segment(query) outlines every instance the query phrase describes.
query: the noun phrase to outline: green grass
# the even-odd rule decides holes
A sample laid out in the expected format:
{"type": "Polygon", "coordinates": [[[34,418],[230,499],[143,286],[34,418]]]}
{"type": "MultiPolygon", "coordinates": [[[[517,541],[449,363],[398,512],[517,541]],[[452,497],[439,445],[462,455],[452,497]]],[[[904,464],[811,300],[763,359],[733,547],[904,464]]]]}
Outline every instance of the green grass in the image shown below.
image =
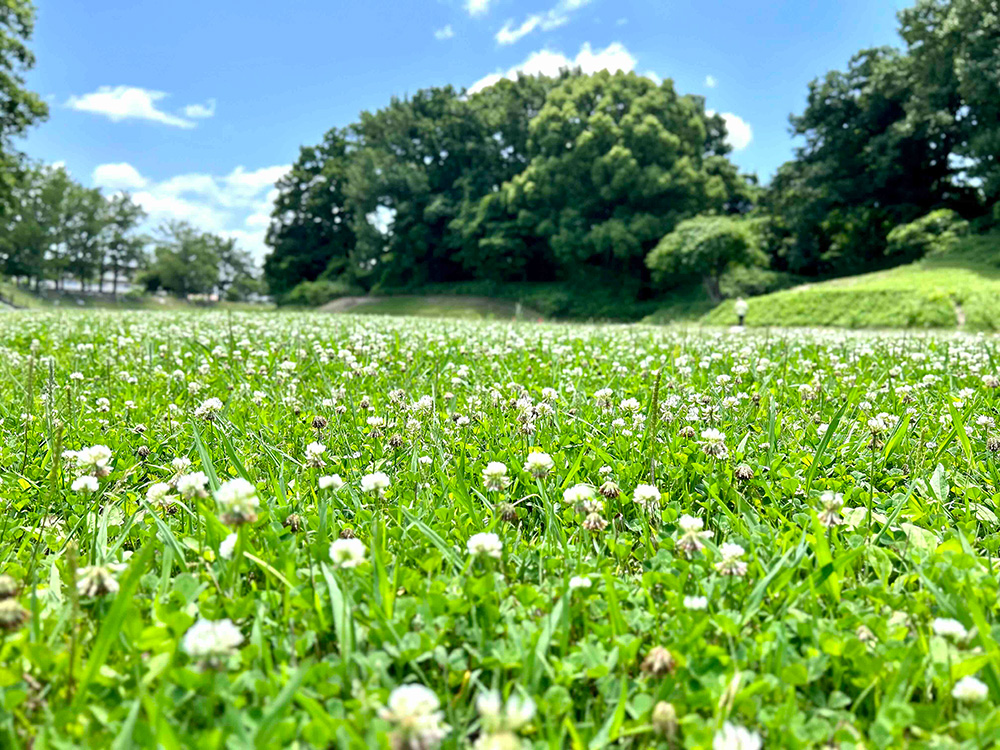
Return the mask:
{"type": "Polygon", "coordinates": [[[372,298],[367,298],[361,303],[347,309],[351,314],[366,315],[380,315],[467,319],[513,319],[519,315],[525,318],[537,318],[538,314],[525,308],[519,309],[516,303],[508,300],[460,296],[433,295],[429,296],[395,296],[372,298]]]}
{"type": "MultiPolygon", "coordinates": [[[[968,238],[951,252],[887,270],[800,286],[793,289],[748,299],[747,326],[830,326],[850,328],[952,328],[960,325],[960,316],[964,316],[964,327],[969,330],[1000,330],[1000,234],[968,238]]],[[[736,320],[730,299],[702,318],[702,322],[717,325],[733,324],[736,320]]]]}
{"type": "Polygon", "coordinates": [[[744,726],[770,748],[994,748],[1000,743],[1000,603],[998,596],[1000,353],[996,339],[948,332],[728,331],[671,327],[575,325],[298,313],[59,311],[0,314],[0,488],[0,748],[217,748],[702,750],[758,746],[728,742],[726,724],[744,726]]]}

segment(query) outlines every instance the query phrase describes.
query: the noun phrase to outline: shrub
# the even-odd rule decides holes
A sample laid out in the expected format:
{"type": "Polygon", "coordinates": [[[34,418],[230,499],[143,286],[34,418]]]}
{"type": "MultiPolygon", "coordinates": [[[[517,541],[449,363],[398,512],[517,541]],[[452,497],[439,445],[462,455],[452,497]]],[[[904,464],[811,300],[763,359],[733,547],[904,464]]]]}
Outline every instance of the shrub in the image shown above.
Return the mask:
{"type": "Polygon", "coordinates": [[[363,290],[343,280],[325,280],[321,280],[301,282],[279,300],[279,304],[290,306],[315,307],[341,297],[363,294],[363,290]]]}
{"type": "Polygon", "coordinates": [[[914,259],[933,253],[947,252],[955,246],[959,238],[967,234],[969,230],[969,224],[951,209],[940,209],[931,212],[909,223],[895,227],[887,236],[886,254],[898,258],[914,259]]]}

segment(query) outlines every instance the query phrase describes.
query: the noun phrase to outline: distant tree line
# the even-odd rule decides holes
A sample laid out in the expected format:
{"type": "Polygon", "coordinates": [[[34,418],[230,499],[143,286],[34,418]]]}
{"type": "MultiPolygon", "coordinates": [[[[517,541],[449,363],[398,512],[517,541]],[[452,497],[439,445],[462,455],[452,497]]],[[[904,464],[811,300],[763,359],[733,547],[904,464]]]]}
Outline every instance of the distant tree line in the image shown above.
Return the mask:
{"type": "Polygon", "coordinates": [[[804,142],[766,188],[739,172],[728,158],[724,121],[706,111],[702,97],[678,94],[669,80],[659,84],[633,73],[583,75],[570,69],[555,77],[527,76],[501,81],[473,95],[449,87],[425,89],[374,112],[362,112],[356,124],[330,130],[319,145],[302,148],[295,166],[281,182],[267,238],[266,278],[274,294],[287,296],[300,282],[326,281],[339,290],[468,281],[562,281],[606,284],[641,296],[700,277],[711,296],[719,297],[719,276],[734,264],[749,264],[806,276],[844,274],[909,260],[930,245],[926,235],[913,242],[888,241],[893,229],[938,213],[897,238],[940,224],[985,227],[1000,218],[1000,13],[986,13],[980,0],[922,0],[899,14],[904,49],[876,48],[857,53],[845,71],[833,71],[810,84],[805,112],[791,117],[792,130],[804,142]]]}
{"type": "Polygon", "coordinates": [[[147,214],[126,192],[105,196],[98,189],[85,187],[73,180],[63,167],[20,164],[0,218],[0,268],[6,276],[36,291],[47,281],[58,291],[65,289],[67,280],[76,280],[80,290],[118,294],[121,283],[132,282],[150,291],[162,290],[178,295],[213,293],[240,298],[263,289],[250,254],[238,248],[234,240],[199,231],[182,222],[168,223],[151,237],[140,231],[147,214]]]}

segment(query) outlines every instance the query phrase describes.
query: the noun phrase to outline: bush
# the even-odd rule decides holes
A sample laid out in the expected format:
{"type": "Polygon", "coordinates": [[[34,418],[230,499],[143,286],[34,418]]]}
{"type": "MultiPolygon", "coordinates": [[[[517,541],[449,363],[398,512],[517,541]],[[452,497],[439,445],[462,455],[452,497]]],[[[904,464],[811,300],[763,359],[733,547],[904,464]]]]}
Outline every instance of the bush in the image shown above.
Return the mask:
{"type": "Polygon", "coordinates": [[[951,209],[940,209],[931,212],[909,223],[895,227],[887,236],[886,254],[898,259],[916,259],[932,253],[943,253],[952,249],[960,237],[968,234],[969,224],[951,209]]]}
{"type": "Polygon", "coordinates": [[[345,296],[350,296],[363,294],[363,290],[343,280],[325,280],[321,280],[301,282],[278,301],[280,305],[308,307],[315,307],[345,296]]]}

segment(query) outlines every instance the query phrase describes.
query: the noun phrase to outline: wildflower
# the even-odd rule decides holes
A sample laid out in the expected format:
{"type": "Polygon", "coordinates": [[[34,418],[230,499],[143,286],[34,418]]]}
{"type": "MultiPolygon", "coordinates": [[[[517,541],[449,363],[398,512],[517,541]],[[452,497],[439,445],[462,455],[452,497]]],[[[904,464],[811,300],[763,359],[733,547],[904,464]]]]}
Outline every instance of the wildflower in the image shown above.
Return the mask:
{"type": "Polygon", "coordinates": [[[382,472],[375,472],[363,476],[361,480],[361,487],[362,491],[375,494],[381,497],[390,485],[390,481],[387,475],[382,472]]]}
{"type": "Polygon", "coordinates": [[[82,596],[89,597],[96,597],[108,594],[118,593],[119,585],[114,573],[121,571],[126,566],[119,564],[108,564],[110,565],[85,567],[78,570],[79,577],[76,583],[78,593],[82,596]]]}
{"type": "Polygon", "coordinates": [[[961,641],[965,639],[968,635],[968,631],[961,622],[948,618],[937,618],[932,623],[932,628],[935,634],[943,637],[961,641]]]}
{"type": "Polygon", "coordinates": [[[81,475],[72,482],[71,487],[72,491],[80,493],[91,493],[99,491],[99,483],[96,477],[89,475],[81,475]]]}
{"type": "MultiPolygon", "coordinates": [[[[511,695],[505,704],[501,699],[499,693],[494,690],[490,690],[476,698],[476,709],[479,713],[484,732],[494,735],[505,733],[511,736],[535,717],[535,702],[529,698],[522,698],[517,695],[511,695]]],[[[492,748],[504,746],[500,743],[494,742],[487,746],[492,748]]],[[[510,748],[517,745],[505,745],[510,748]]]]}
{"type": "Polygon", "coordinates": [[[378,712],[381,718],[394,724],[397,728],[394,745],[401,750],[431,750],[438,747],[451,728],[444,723],[439,701],[436,695],[422,684],[407,684],[395,688],[390,694],[387,706],[378,712]]]}
{"type": "Polygon", "coordinates": [[[957,701],[968,703],[979,703],[986,699],[988,695],[988,687],[981,681],[975,677],[970,675],[958,680],[955,684],[952,691],[952,695],[957,701]]]}
{"type": "Polygon", "coordinates": [[[712,746],[713,750],[760,750],[762,746],[762,740],[759,734],[741,726],[735,725],[727,721],[714,737],[712,746]]]}
{"type": "Polygon", "coordinates": [[[584,484],[577,484],[564,490],[563,494],[563,498],[566,503],[575,506],[590,500],[594,497],[594,489],[590,485],[584,484]]]}
{"type": "Polygon", "coordinates": [[[659,505],[661,494],[655,486],[647,484],[638,484],[633,492],[633,502],[646,510],[652,510],[659,505]]]}
{"type": "Polygon", "coordinates": [[[18,588],[16,581],[11,576],[4,574],[0,574],[0,601],[10,598],[16,595],[18,588]]]}
{"type": "Polygon", "coordinates": [[[841,514],[844,503],[842,494],[830,491],[822,492],[821,499],[823,507],[818,516],[818,520],[823,526],[828,527],[842,525],[845,521],[841,514]]]}
{"type": "Polygon", "coordinates": [[[111,472],[108,464],[112,456],[112,451],[106,445],[97,445],[84,448],[75,454],[76,465],[86,473],[90,473],[97,477],[102,477],[106,476],[111,472]]]}
{"type": "Polygon", "coordinates": [[[216,499],[222,511],[222,521],[233,526],[256,521],[259,502],[254,485],[242,478],[235,478],[224,483],[216,492],[216,499]]]}
{"type": "Polygon", "coordinates": [[[243,641],[243,635],[230,619],[211,621],[201,618],[191,626],[182,638],[182,648],[190,657],[206,660],[215,660],[227,657],[235,652],[243,641]]]}
{"type": "Polygon", "coordinates": [[[482,470],[483,483],[488,491],[499,491],[504,489],[509,486],[511,480],[507,476],[507,467],[503,462],[492,461],[482,470]]]}
{"type": "Polygon", "coordinates": [[[12,631],[18,629],[27,621],[29,614],[14,598],[7,598],[0,601],[0,630],[7,631],[12,631]]]}
{"type": "Polygon", "coordinates": [[[704,610],[707,608],[708,600],[705,596],[685,596],[683,600],[683,605],[687,610],[698,611],[704,610]]]}
{"type": "Polygon", "coordinates": [[[516,506],[508,502],[501,502],[496,507],[496,511],[500,518],[506,522],[511,523],[517,520],[516,506]]]}
{"type": "Polygon", "coordinates": [[[664,701],[659,701],[654,707],[651,717],[651,723],[659,734],[666,737],[671,743],[676,734],[678,726],[676,710],[671,703],[664,701]]]}
{"type": "Polygon", "coordinates": [[[569,582],[569,590],[588,589],[592,586],[592,582],[590,578],[586,576],[573,576],[569,582]]]}
{"type": "Polygon", "coordinates": [[[232,559],[236,544],[238,540],[238,533],[231,533],[220,543],[219,550],[219,555],[224,559],[228,560],[232,559]]]}
{"type": "Polygon", "coordinates": [[[502,543],[499,538],[495,533],[484,532],[476,534],[469,538],[467,542],[467,547],[469,554],[476,557],[481,556],[486,556],[498,559],[501,557],[502,547],[502,543]]]}
{"type": "Polygon", "coordinates": [[[540,452],[531,452],[527,457],[524,467],[524,471],[528,473],[533,477],[537,479],[543,478],[553,469],[554,465],[553,459],[548,453],[540,452]]]}
{"type": "Polygon", "coordinates": [[[207,496],[207,491],[208,477],[202,472],[194,472],[189,474],[184,474],[177,478],[176,483],[176,489],[182,497],[189,498],[196,497],[203,498],[207,496]]]}
{"type": "Polygon", "coordinates": [[[219,398],[213,397],[204,401],[195,409],[194,414],[197,417],[209,421],[213,421],[218,413],[223,409],[223,403],[219,398]]]}
{"type": "Polygon", "coordinates": [[[598,492],[604,497],[608,499],[614,499],[618,497],[620,493],[619,486],[613,480],[608,479],[598,487],[598,492]]]}
{"type": "Polygon", "coordinates": [[[710,428],[705,430],[701,434],[703,451],[708,455],[718,458],[723,459],[728,455],[728,450],[725,444],[726,435],[717,429],[710,428]]]}
{"type": "Polygon", "coordinates": [[[704,523],[703,519],[685,514],[679,518],[678,523],[681,532],[676,544],[677,548],[683,552],[689,558],[694,552],[702,550],[704,546],[703,539],[711,536],[711,532],[703,531],[704,523]]]}
{"type": "Polygon", "coordinates": [[[326,446],[318,442],[312,442],[307,445],[305,450],[306,456],[306,464],[310,467],[318,468],[324,466],[324,461],[322,457],[326,450],[326,446]]]}
{"type": "Polygon", "coordinates": [[[365,560],[366,549],[363,543],[357,538],[342,538],[334,541],[330,547],[330,556],[331,560],[337,567],[344,568],[352,568],[361,565],[365,560]]]}
{"type": "Polygon", "coordinates": [[[648,652],[641,665],[642,671],[653,676],[662,676],[668,673],[673,673],[675,669],[676,665],[675,661],[671,653],[665,648],[661,646],[656,646],[648,652]]]}
{"type": "Polygon", "coordinates": [[[603,531],[606,527],[608,523],[598,512],[593,512],[588,514],[582,524],[585,529],[589,531],[603,531]]]}
{"type": "Polygon", "coordinates": [[[724,575],[729,575],[742,576],[746,574],[748,566],[746,562],[740,559],[745,553],[744,547],[729,542],[721,544],[720,551],[723,559],[715,565],[716,570],[724,575]]]}
{"type": "Polygon", "coordinates": [[[345,484],[339,474],[333,474],[319,477],[318,482],[319,489],[332,489],[335,491],[339,491],[345,484]]]}
{"type": "Polygon", "coordinates": [[[744,481],[748,481],[754,478],[754,470],[749,465],[744,463],[737,466],[734,470],[734,476],[739,480],[744,481]]]}

